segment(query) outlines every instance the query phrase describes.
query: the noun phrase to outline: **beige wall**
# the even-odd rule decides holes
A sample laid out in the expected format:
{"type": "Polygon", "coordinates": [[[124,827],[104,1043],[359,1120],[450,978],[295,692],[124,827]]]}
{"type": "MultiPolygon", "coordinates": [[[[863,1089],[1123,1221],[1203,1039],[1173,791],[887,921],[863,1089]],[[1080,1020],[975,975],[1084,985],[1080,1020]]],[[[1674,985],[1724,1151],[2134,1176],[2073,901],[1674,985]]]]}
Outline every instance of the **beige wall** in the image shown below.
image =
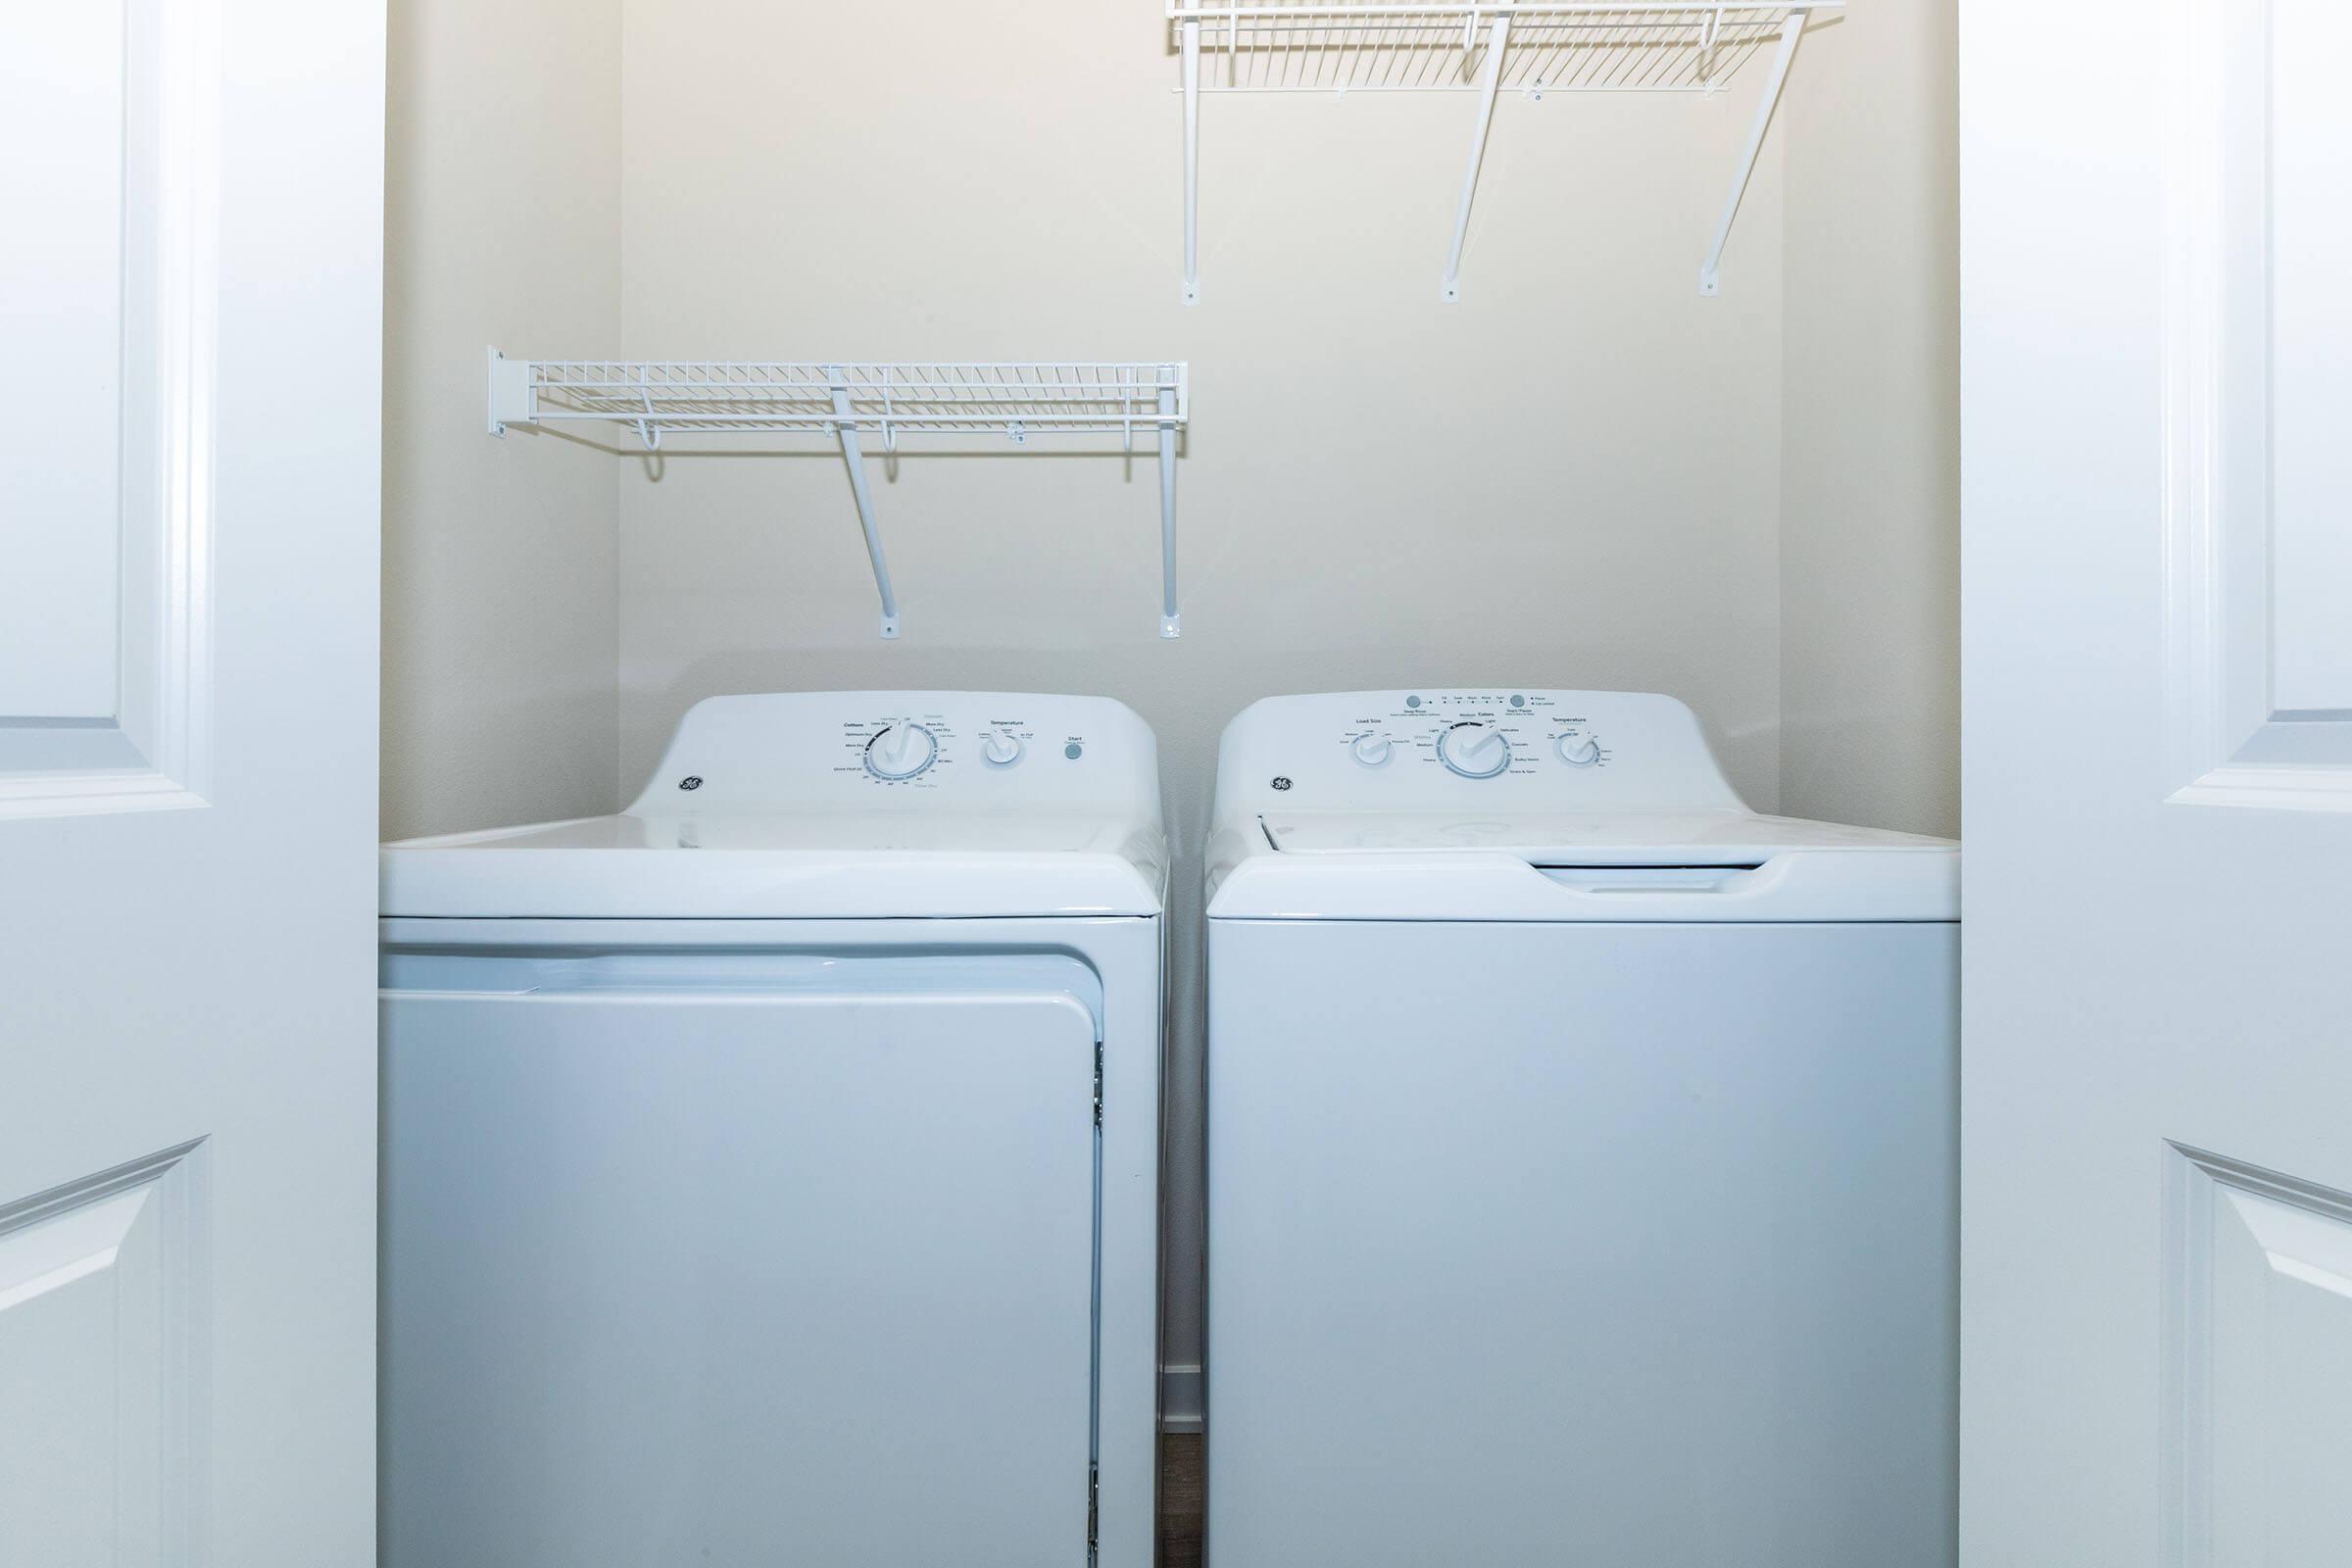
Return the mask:
{"type": "Polygon", "coordinates": [[[1807,39],[1784,109],[1788,192],[1781,577],[1782,808],[1791,813],[1956,836],[1959,830],[1957,187],[1955,11],[1949,0],[1870,0],[1807,39]]]}
{"type": "Polygon", "coordinates": [[[487,7],[454,0],[398,0],[390,7],[384,424],[384,627],[381,830],[388,837],[609,810],[614,806],[616,475],[612,458],[552,437],[488,438],[484,424],[484,349],[493,342],[517,354],[581,352],[619,335],[619,8],[617,0],[513,0],[487,7]]]}
{"type": "Polygon", "coordinates": [[[1751,800],[1778,797],[1781,175],[1768,155],[1713,301],[1696,294],[1696,270],[1752,101],[1753,77],[1720,100],[1558,94],[1499,104],[1458,306],[1436,299],[1473,104],[1452,96],[1212,100],[1202,118],[1202,306],[1179,304],[1179,111],[1157,5],[1052,0],[1016,29],[985,8],[936,7],[880,38],[858,8],[629,0],[626,9],[624,350],[641,356],[908,359],[1184,358],[1193,364],[1195,418],[1179,480],[1185,637],[1157,638],[1156,491],[1150,462],[1126,475],[1117,457],[908,458],[875,493],[905,615],[901,641],[876,640],[874,597],[841,463],[827,455],[629,463],[621,488],[621,789],[635,790],[679,712],[707,693],[788,687],[968,687],[1103,692],[1129,701],[1157,728],[1175,841],[1178,1018],[1172,1073],[1170,1360],[1192,1361],[1198,1342],[1198,856],[1218,730],[1244,704],[1274,691],[1494,682],[1665,689],[1693,702],[1751,800]]]}

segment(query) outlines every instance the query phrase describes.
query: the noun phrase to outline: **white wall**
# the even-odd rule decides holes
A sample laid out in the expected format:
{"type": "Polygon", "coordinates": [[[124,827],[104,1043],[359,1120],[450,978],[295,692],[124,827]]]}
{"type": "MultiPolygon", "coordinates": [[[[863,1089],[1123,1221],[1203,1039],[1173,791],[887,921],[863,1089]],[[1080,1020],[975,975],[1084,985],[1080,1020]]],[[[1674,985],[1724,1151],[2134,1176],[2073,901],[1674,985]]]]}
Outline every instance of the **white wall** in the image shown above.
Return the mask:
{"type": "Polygon", "coordinates": [[[1947,0],[1865,0],[1803,45],[1780,125],[1788,156],[1781,578],[1782,806],[1790,813],[1948,835],[1959,833],[1957,130],[1955,7],[1947,0]]]}
{"type": "Polygon", "coordinates": [[[1180,112],[1158,6],[1057,0],[1025,9],[1019,27],[982,7],[898,12],[880,35],[869,12],[748,0],[630,0],[625,9],[624,349],[630,356],[1190,360],[1196,415],[1179,480],[1185,638],[1160,641],[1153,466],[1105,457],[908,458],[875,493],[905,614],[900,642],[876,639],[874,596],[842,466],[830,455],[629,462],[621,490],[621,790],[636,789],[679,712],[707,693],[780,688],[947,686],[1106,692],[1134,705],[1157,728],[1175,840],[1180,1016],[1172,1066],[1169,1359],[1194,1360],[1199,1338],[1198,855],[1218,729],[1247,702],[1272,692],[1370,686],[1516,683],[1661,689],[1691,700],[1758,806],[1779,794],[1780,173],[1770,154],[1733,242],[1720,299],[1698,297],[1695,272],[1751,106],[1755,77],[1716,101],[1634,95],[1500,103],[1457,306],[1436,299],[1473,104],[1451,95],[1210,101],[1202,134],[1203,305],[1179,304],[1180,112]]]}
{"type": "Polygon", "coordinates": [[[619,334],[619,0],[511,0],[487,7],[455,0],[397,0],[390,6],[384,423],[384,625],[381,831],[388,837],[602,811],[614,808],[616,477],[609,456],[551,436],[489,439],[484,428],[485,346],[544,352],[542,345],[609,342],[619,334]]]}

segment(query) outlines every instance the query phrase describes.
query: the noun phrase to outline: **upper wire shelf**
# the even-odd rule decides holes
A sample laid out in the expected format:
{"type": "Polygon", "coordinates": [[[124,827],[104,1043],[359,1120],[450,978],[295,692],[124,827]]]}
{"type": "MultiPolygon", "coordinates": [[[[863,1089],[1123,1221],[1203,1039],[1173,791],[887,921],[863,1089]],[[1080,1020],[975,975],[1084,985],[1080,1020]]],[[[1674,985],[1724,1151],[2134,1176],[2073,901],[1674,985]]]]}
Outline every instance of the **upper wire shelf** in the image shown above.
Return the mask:
{"type": "Polygon", "coordinates": [[[1018,446],[1035,434],[1118,436],[1131,453],[1139,430],[1155,442],[1160,471],[1163,575],[1162,637],[1179,636],[1175,566],[1174,461],[1178,434],[1189,418],[1189,372],[1185,363],[861,363],[545,361],[508,360],[492,347],[488,359],[488,429],[503,436],[509,425],[610,420],[656,452],[667,434],[772,435],[820,434],[835,440],[845,458],[882,606],[881,635],[898,636],[899,614],[863,463],[863,438],[870,433],[892,454],[906,436],[1003,435],[1018,446]]]}
{"type": "Polygon", "coordinates": [[[1421,6],[1339,5],[1227,5],[1180,0],[1167,8],[1176,48],[1186,22],[1200,23],[1200,48],[1212,57],[1203,70],[1200,91],[1315,91],[1481,90],[1487,27],[1502,17],[1512,24],[1498,78],[1498,88],[1536,96],[1547,91],[1717,91],[1759,50],[1777,39],[1791,4],[1717,4],[1676,0],[1609,4],[1584,0],[1421,6]]]}
{"type": "Polygon", "coordinates": [[[1184,301],[1199,303],[1199,126],[1200,98],[1215,93],[1455,91],[1476,96],[1467,167],[1440,292],[1444,301],[1456,302],[1469,219],[1496,96],[1507,89],[1538,100],[1550,91],[1716,93],[1770,44],[1768,77],[1700,271],[1700,293],[1717,294],[1720,260],[1811,13],[1841,10],[1845,0],[1502,0],[1446,4],[1242,4],[1235,0],[1169,0],[1166,11],[1184,103],[1184,301]]]}

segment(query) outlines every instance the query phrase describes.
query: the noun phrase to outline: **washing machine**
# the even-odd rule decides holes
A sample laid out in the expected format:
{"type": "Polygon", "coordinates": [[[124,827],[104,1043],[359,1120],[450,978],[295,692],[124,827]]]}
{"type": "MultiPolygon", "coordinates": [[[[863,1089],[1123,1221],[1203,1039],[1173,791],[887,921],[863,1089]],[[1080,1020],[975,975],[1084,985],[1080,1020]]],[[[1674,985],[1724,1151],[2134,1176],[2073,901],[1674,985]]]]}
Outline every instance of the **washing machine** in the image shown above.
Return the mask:
{"type": "Polygon", "coordinates": [[[1153,736],[1135,712],[1107,699],[1010,694],[877,692],[713,697],[686,713],[645,792],[621,814],[393,844],[382,851],[381,1552],[389,1568],[645,1568],[755,1563],[838,1568],[1150,1564],[1153,1545],[1163,841],[1153,736]]]}
{"type": "Polygon", "coordinates": [[[1936,1568],[1955,1558],[1958,848],[1950,842],[1752,813],[1726,780],[1690,710],[1665,696],[1497,687],[1283,697],[1251,706],[1223,734],[1207,875],[1207,1554],[1215,1568],[1581,1564],[1656,1568],[1936,1568]]]}

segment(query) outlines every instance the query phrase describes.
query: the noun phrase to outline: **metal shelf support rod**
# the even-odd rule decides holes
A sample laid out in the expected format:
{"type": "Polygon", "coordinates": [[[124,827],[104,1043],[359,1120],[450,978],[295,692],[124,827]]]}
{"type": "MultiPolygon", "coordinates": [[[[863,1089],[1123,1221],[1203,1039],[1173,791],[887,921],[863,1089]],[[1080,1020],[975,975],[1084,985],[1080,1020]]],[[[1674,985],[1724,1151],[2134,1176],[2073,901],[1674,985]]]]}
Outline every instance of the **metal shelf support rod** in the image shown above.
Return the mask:
{"type": "Polygon", "coordinates": [[[1807,7],[1791,8],[1784,22],[1779,41],[1741,155],[1732,187],[1701,269],[1699,293],[1712,298],[1719,293],[1718,270],[1728,240],[1783,91],[1809,14],[1807,7]]]}
{"type": "MultiPolygon", "coordinates": [[[[1459,302],[1458,276],[1471,210],[1496,95],[1510,25],[1510,14],[1506,12],[1495,16],[1491,24],[1468,163],[1448,258],[1441,288],[1441,299],[1447,303],[1459,302]]],[[[1470,25],[1475,28],[1476,13],[1472,11],[1470,25]]]]}
{"type": "Polygon", "coordinates": [[[881,604],[880,637],[894,640],[899,634],[898,608],[886,562],[862,458],[858,429],[845,379],[837,368],[827,368],[835,418],[835,431],[850,478],[881,604]]]}
{"type": "Polygon", "coordinates": [[[1175,383],[1176,369],[1172,365],[1159,366],[1160,385],[1158,392],[1158,459],[1160,489],[1163,573],[1163,610],[1159,632],[1164,640],[1181,636],[1177,584],[1176,505],[1176,430],[1174,420],[1177,410],[1175,383]]]}
{"type": "Polygon", "coordinates": [[[1200,21],[1188,20],[1182,24],[1181,38],[1184,108],[1184,236],[1183,302],[1188,306],[1199,304],[1198,246],[1199,106],[1200,92],[1200,21]]]}

